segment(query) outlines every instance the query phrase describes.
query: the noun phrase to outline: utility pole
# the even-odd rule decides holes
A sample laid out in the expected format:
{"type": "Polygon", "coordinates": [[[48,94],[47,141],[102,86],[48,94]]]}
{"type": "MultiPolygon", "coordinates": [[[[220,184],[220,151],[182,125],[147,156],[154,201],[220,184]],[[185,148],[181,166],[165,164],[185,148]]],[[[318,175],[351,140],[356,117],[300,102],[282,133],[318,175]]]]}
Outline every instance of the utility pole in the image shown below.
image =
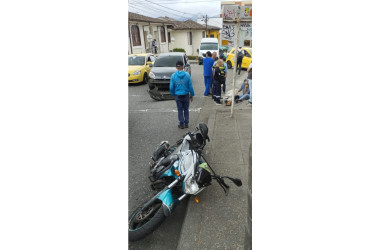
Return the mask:
{"type": "Polygon", "coordinates": [[[206,28],[205,39],[207,36],[207,25],[208,17],[206,13],[205,20],[206,28]]]}

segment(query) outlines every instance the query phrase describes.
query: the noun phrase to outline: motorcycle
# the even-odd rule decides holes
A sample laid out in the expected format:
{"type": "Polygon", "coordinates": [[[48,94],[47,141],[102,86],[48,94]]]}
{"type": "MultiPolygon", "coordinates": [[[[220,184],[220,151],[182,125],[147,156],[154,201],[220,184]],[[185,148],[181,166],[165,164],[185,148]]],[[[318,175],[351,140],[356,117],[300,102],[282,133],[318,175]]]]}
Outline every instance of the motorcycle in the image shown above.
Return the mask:
{"type": "Polygon", "coordinates": [[[208,134],[208,128],[205,123],[200,123],[193,132],[189,132],[172,146],[166,141],[161,142],[154,152],[150,164],[150,175],[151,187],[156,193],[152,198],[140,206],[130,215],[128,227],[129,233],[129,241],[136,241],[143,238],[158,228],[161,224],[174,210],[177,205],[185,198],[193,195],[195,196],[211,184],[212,180],[216,180],[226,193],[229,187],[224,181],[225,178],[230,179],[237,187],[242,185],[242,180],[226,176],[218,176],[202,155],[203,150],[206,145],[206,140],[210,141],[208,134]]]}

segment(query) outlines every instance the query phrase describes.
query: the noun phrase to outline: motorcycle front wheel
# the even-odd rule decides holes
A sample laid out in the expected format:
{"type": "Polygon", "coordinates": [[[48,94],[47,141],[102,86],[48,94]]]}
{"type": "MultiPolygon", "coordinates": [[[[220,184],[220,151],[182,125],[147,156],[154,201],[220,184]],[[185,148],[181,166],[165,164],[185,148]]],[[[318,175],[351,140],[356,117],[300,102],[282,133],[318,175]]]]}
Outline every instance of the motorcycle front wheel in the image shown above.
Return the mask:
{"type": "Polygon", "coordinates": [[[140,207],[134,211],[130,217],[129,222],[129,241],[135,241],[139,240],[143,238],[152,232],[161,225],[161,224],[166,218],[162,210],[162,203],[157,200],[151,205],[145,209],[140,207]]]}

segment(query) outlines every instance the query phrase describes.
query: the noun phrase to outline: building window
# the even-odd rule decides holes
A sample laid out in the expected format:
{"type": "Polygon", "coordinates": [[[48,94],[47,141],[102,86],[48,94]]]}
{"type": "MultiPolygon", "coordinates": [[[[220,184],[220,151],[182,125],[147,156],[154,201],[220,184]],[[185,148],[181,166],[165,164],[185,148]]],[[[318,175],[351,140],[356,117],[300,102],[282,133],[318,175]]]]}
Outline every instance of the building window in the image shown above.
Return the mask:
{"type": "Polygon", "coordinates": [[[187,35],[188,41],[188,45],[192,45],[192,32],[188,32],[187,35]]]}
{"type": "Polygon", "coordinates": [[[213,38],[214,38],[214,34],[211,34],[210,37],[213,38]]]}
{"type": "Polygon", "coordinates": [[[166,42],[165,29],[164,27],[161,27],[161,42],[165,43],[166,42]]]}
{"type": "Polygon", "coordinates": [[[168,34],[168,43],[171,43],[171,35],[169,31],[168,34]]]}
{"type": "Polygon", "coordinates": [[[207,37],[205,35],[205,31],[203,31],[202,34],[202,38],[203,38],[207,37]]]}
{"type": "Polygon", "coordinates": [[[131,34],[132,38],[133,46],[141,46],[141,42],[139,28],[137,25],[132,25],[131,28],[131,34]]]}

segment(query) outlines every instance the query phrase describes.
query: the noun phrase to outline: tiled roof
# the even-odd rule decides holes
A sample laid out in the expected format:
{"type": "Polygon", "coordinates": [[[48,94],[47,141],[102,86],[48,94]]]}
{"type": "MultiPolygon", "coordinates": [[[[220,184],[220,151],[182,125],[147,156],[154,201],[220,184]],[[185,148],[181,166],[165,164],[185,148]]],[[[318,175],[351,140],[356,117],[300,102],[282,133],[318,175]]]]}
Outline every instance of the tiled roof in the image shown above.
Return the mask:
{"type": "MultiPolygon", "coordinates": [[[[205,25],[202,25],[196,22],[191,20],[187,20],[183,22],[178,21],[174,19],[167,17],[154,18],[130,12],[128,12],[129,21],[147,22],[158,23],[163,23],[167,24],[172,25],[174,26],[173,30],[204,30],[206,29],[205,25]]],[[[219,27],[211,26],[207,25],[207,29],[212,30],[217,30],[221,29],[219,27]]]]}
{"type": "Polygon", "coordinates": [[[157,18],[165,21],[168,21],[172,23],[178,22],[180,22],[175,19],[165,16],[166,17],[159,17],[157,18]]]}
{"type": "Polygon", "coordinates": [[[154,18],[130,12],[128,12],[128,20],[131,21],[145,22],[160,23],[172,24],[172,22],[156,18],[154,18]]]}
{"type": "MultiPolygon", "coordinates": [[[[205,25],[202,25],[194,21],[191,20],[187,20],[183,22],[174,22],[174,30],[187,30],[185,29],[192,30],[204,30],[206,29],[205,25]]],[[[207,26],[207,29],[218,30],[219,30],[219,28],[212,26],[207,26]]]]}

